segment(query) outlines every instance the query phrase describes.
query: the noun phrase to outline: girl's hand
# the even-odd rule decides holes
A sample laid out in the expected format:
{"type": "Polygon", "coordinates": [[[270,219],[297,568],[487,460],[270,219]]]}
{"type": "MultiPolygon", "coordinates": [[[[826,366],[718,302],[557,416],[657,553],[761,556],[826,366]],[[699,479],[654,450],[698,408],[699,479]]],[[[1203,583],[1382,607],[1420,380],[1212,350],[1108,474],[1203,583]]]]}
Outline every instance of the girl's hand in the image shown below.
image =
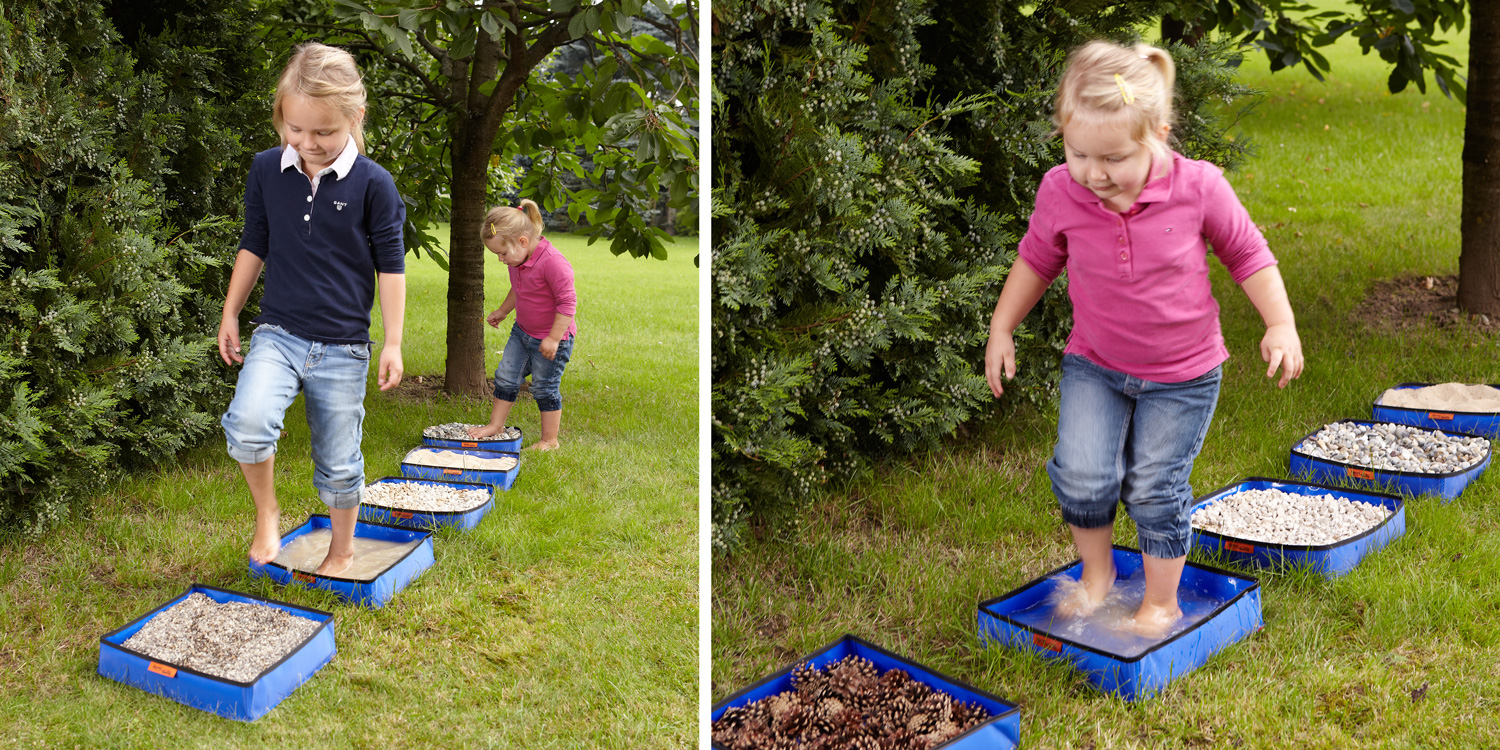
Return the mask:
{"type": "Polygon", "coordinates": [[[547,360],[554,360],[560,341],[549,337],[541,341],[539,347],[540,352],[547,360]]]}
{"type": "Polygon", "coordinates": [[[1299,337],[1293,324],[1288,323],[1269,326],[1260,344],[1261,357],[1268,363],[1267,378],[1273,378],[1279,366],[1282,370],[1282,376],[1277,386],[1284,389],[1291,380],[1301,376],[1304,365],[1304,360],[1299,337]]]}
{"type": "Polygon", "coordinates": [[[379,360],[378,373],[379,377],[378,381],[380,390],[385,391],[398,386],[404,373],[403,362],[399,344],[386,344],[383,348],[379,360]]]}
{"type": "Polygon", "coordinates": [[[500,324],[507,316],[500,308],[498,308],[487,315],[486,322],[492,327],[498,328],[500,324]]]}
{"type": "Polygon", "coordinates": [[[1002,397],[1003,389],[1002,374],[1005,380],[1014,379],[1016,371],[1015,349],[1012,334],[992,329],[985,355],[985,377],[996,398],[1002,397]]]}
{"type": "Polygon", "coordinates": [[[243,358],[240,354],[241,346],[238,321],[236,317],[224,316],[221,321],[221,325],[218,334],[218,346],[221,357],[226,364],[232,366],[236,363],[243,363],[243,358]]]}

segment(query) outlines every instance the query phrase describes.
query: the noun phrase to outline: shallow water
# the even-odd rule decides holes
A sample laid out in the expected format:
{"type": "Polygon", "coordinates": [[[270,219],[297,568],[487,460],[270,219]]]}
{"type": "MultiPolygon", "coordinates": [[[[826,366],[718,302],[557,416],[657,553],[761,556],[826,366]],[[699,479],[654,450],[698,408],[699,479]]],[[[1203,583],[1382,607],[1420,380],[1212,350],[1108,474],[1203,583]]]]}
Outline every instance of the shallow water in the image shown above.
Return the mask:
{"type": "MultiPolygon", "coordinates": [[[[365,580],[374,578],[384,572],[422,542],[418,540],[406,543],[355,536],[353,540],[354,559],[350,567],[335,577],[365,580]]],[[[332,534],[331,528],[313,530],[298,537],[282,547],[274,562],[290,569],[313,572],[326,558],[332,534]]]]}
{"type": "MultiPolygon", "coordinates": [[[[1133,658],[1161,642],[1197,624],[1223,602],[1219,599],[1210,597],[1186,587],[1179,587],[1178,601],[1184,615],[1160,638],[1145,638],[1122,628],[1126,620],[1133,616],[1143,600],[1145,587],[1144,571],[1138,571],[1129,578],[1118,579],[1098,609],[1083,617],[1062,617],[1054,613],[1052,597],[1048,597],[1030,608],[1009,614],[1011,618],[1036,630],[1126,658],[1133,658]]],[[[1060,575],[1053,578],[1049,585],[1076,583],[1076,579],[1060,575]]]]}

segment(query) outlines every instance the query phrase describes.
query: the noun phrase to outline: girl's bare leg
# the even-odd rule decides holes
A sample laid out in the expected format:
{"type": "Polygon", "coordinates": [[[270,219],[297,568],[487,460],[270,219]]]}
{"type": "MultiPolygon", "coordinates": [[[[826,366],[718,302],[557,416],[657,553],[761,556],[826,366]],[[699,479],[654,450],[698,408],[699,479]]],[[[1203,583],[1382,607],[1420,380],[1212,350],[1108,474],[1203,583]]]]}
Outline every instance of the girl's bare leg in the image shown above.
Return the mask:
{"type": "Polygon", "coordinates": [[[468,433],[471,438],[484,438],[496,435],[503,431],[509,412],[514,405],[515,401],[503,401],[494,397],[491,417],[488,424],[478,428],[470,429],[468,433]]]}
{"type": "Polygon", "coordinates": [[[339,509],[329,508],[332,535],[328,552],[324,560],[314,572],[320,575],[336,576],[349,568],[353,560],[352,542],[359,509],[358,506],[348,509],[339,509]]]}
{"type": "Polygon", "coordinates": [[[1142,554],[1146,587],[1143,603],[1127,627],[1141,636],[1156,637],[1164,636],[1182,616],[1177,595],[1186,556],[1174,558],[1158,558],[1142,554]]]}
{"type": "Polygon", "coordinates": [[[541,438],[528,448],[540,451],[552,450],[559,447],[559,439],[561,415],[561,409],[553,411],[540,411],[541,438]]]}
{"type": "Polygon", "coordinates": [[[1084,616],[1097,609],[1111,589],[1116,577],[1111,543],[1113,527],[1108,526],[1092,529],[1084,529],[1070,524],[1070,529],[1084,567],[1080,578],[1081,588],[1075,595],[1064,598],[1055,605],[1054,611],[1061,616],[1084,616]]]}
{"type": "Polygon", "coordinates": [[[280,548],[279,517],[279,508],[274,489],[274,456],[259,464],[239,464],[250,491],[256,510],[256,523],[249,554],[250,559],[257,564],[269,563],[277,557],[280,548]]]}

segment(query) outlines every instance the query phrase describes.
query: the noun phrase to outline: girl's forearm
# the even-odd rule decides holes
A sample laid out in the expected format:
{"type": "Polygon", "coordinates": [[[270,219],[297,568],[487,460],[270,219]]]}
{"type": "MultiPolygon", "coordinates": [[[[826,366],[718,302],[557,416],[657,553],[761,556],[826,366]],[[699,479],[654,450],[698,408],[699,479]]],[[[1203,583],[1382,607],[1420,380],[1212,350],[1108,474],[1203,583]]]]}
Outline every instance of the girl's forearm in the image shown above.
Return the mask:
{"type": "Polygon", "coordinates": [[[565,315],[560,313],[556,315],[551,331],[548,338],[558,341],[562,340],[573,323],[574,317],[570,315],[565,315]]]}
{"type": "Polygon", "coordinates": [[[223,316],[237,318],[244,306],[264,266],[264,262],[260,257],[245,249],[240,249],[233,267],[223,309],[223,316]]]}
{"type": "Polygon", "coordinates": [[[1022,260],[1018,258],[1012,266],[996,306],[990,326],[991,335],[998,333],[1010,335],[1035,305],[1050,283],[1039,276],[1022,260]]]}
{"type": "Polygon", "coordinates": [[[1267,328],[1279,325],[1290,325],[1295,327],[1295,318],[1284,285],[1283,280],[1276,266],[1269,266],[1256,272],[1241,283],[1241,287],[1261,316],[1267,328]]]}
{"type": "Polygon", "coordinates": [[[405,274],[395,273],[379,273],[378,278],[379,293],[384,334],[384,345],[401,347],[403,333],[405,297],[405,274]]]}

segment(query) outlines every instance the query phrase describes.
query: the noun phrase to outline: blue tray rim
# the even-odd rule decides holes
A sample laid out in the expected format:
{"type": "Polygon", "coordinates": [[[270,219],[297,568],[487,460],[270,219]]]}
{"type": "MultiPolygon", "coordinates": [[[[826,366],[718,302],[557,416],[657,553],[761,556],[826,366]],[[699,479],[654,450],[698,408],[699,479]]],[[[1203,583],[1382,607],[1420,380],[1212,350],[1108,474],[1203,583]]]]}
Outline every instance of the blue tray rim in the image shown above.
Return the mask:
{"type": "Polygon", "coordinates": [[[129,621],[125,624],[100,636],[100,645],[149,661],[171,667],[178,670],[214,681],[244,688],[253,687],[255,683],[280,666],[308,644],[333,622],[334,613],[314,608],[236,591],[206,584],[194,582],[181,594],[129,621]],[[287,652],[283,657],[267,667],[252,680],[243,682],[209,674],[196,669],[177,665],[111,642],[106,639],[127,629],[143,619],[184,599],[198,589],[208,589],[322,615],[318,627],[305,639],[287,652]]]}
{"type": "MultiPolygon", "coordinates": [[[[416,546],[409,550],[406,554],[392,562],[387,570],[391,569],[403,562],[412,554],[422,547],[422,542],[430,542],[432,535],[431,531],[374,521],[357,520],[355,524],[363,524],[388,528],[405,532],[421,534],[422,538],[416,546]]],[[[263,564],[262,567],[273,567],[286,571],[291,574],[301,573],[320,579],[366,585],[371,584],[379,579],[379,575],[372,578],[362,579],[323,575],[305,571],[295,571],[283,565],[271,561],[263,564]]],[[[327,518],[331,521],[331,517],[327,514],[309,514],[308,520],[294,528],[293,532],[311,523],[314,518],[327,518]]]]}
{"type": "MultiPolygon", "coordinates": [[[[517,465],[508,470],[488,469],[460,469],[460,476],[464,473],[490,473],[506,475],[520,470],[520,453],[516,451],[500,451],[478,448],[444,448],[444,450],[465,453],[483,453],[500,454],[508,456],[514,456],[517,460],[517,465]]],[[[454,467],[438,467],[427,465],[409,463],[403,460],[399,463],[400,467],[412,466],[420,469],[436,469],[441,470],[454,467]]],[[[425,444],[420,444],[410,449],[403,455],[403,459],[413,450],[435,447],[425,444]]]]}
{"type": "Polygon", "coordinates": [[[1296,545],[1265,542],[1224,535],[1212,531],[1192,529],[1192,533],[1223,540],[1249,543],[1261,548],[1279,550],[1326,551],[1346,545],[1374,534],[1394,520],[1397,514],[1404,509],[1405,501],[1403,497],[1395,494],[1371,491],[1351,490],[1347,488],[1294,480],[1259,477],[1249,477],[1238,482],[1231,483],[1196,498],[1193,503],[1194,506],[1214,495],[1236,486],[1255,481],[1300,485],[1337,492],[1386,498],[1396,501],[1396,507],[1384,521],[1358,535],[1347,538],[1338,542],[1324,545],[1296,545]]]}
{"type": "MultiPolygon", "coordinates": [[[[739,690],[710,707],[710,715],[760,686],[788,674],[796,667],[807,662],[814,656],[831,650],[847,641],[880,653],[894,660],[916,665],[938,677],[969,691],[1011,707],[1008,711],[993,715],[983,722],[933,748],[935,750],[950,746],[967,736],[989,725],[1019,713],[1021,707],[1013,701],[1005,699],[908,658],[900,656],[851,633],[847,633],[828,644],[803,656],[791,664],[739,690]]],[[[710,746],[716,750],[727,750],[726,746],[713,741],[710,746]]]]}
{"type": "MultiPolygon", "coordinates": [[[[1132,657],[1126,657],[1049,633],[1040,633],[1047,638],[1124,663],[1136,663],[1155,651],[1192,632],[1204,623],[1231,607],[1248,594],[1260,588],[1259,580],[1255,577],[1190,561],[1184,565],[1228,577],[1249,581],[1251,585],[1224,602],[1202,618],[1197,624],[1185,629],[1132,657]]],[[[978,609],[991,617],[1034,635],[1040,632],[1032,627],[989,609],[991,605],[1015,595],[1050,577],[1076,565],[1080,561],[1076,560],[1045,573],[1006,593],[979,603],[978,609]]],[[[1140,550],[1120,545],[1112,545],[1112,549],[1139,554],[1140,550]]]]}
{"type": "MultiPolygon", "coordinates": [[[[427,479],[399,476],[386,476],[371,482],[367,486],[391,480],[398,482],[412,482],[463,485],[477,489],[489,490],[490,496],[488,501],[467,510],[457,511],[418,511],[370,502],[362,502],[360,505],[390,511],[409,512],[415,515],[421,515],[433,517],[462,516],[479,510],[496,499],[494,485],[476,482],[427,479]]],[[[368,522],[380,524],[380,522],[368,522]]]]}
{"type": "MultiPolygon", "coordinates": [[[[1376,401],[1372,402],[1372,409],[1377,408],[1406,413],[1428,413],[1436,411],[1440,413],[1479,417],[1500,417],[1500,412],[1473,412],[1453,410],[1439,410],[1409,407],[1403,407],[1379,404],[1378,397],[1376,401]]],[[[1428,387],[1436,384],[1432,383],[1410,382],[1404,382],[1394,385],[1389,389],[1400,389],[1428,387]]],[[[1493,388],[1500,389],[1500,384],[1486,384],[1493,388]]]]}
{"type": "MultiPolygon", "coordinates": [[[[1437,430],[1444,433],[1485,440],[1488,447],[1486,458],[1467,468],[1443,474],[1380,469],[1324,458],[1319,458],[1298,450],[1297,446],[1307,439],[1317,434],[1321,427],[1293,442],[1290,454],[1301,456],[1310,461],[1319,462],[1333,466],[1351,468],[1383,475],[1433,479],[1447,479],[1467,474],[1484,465],[1493,454],[1493,445],[1486,436],[1452,430],[1437,430]]],[[[1414,429],[1424,429],[1428,428],[1380,420],[1344,419],[1335,422],[1349,422],[1368,425],[1387,424],[1414,429]]],[[[1325,423],[1324,427],[1335,423],[1325,423]]]]}

